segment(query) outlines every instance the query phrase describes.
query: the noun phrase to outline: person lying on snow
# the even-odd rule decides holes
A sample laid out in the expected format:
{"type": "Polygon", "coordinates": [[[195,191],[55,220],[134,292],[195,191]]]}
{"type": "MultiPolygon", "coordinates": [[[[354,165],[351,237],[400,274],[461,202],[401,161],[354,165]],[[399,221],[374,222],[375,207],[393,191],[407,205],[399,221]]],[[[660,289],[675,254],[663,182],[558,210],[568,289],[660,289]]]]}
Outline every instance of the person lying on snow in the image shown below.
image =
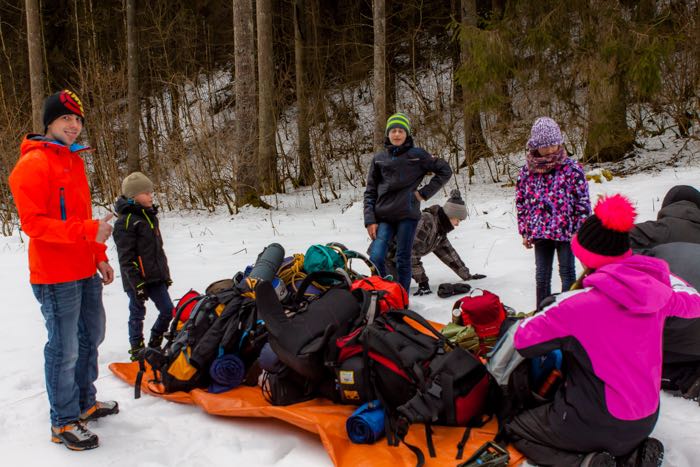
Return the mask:
{"type": "Polygon", "coordinates": [[[678,185],[670,189],[664,198],[656,220],[648,221],[636,224],[630,232],[631,247],[634,251],[652,248],[657,245],[675,242],[681,242],[700,243],[700,192],[693,187],[685,185],[678,185]]]}
{"type": "Polygon", "coordinates": [[[143,324],[146,311],[145,302],[150,298],[155,304],[159,314],[151,330],[148,346],[154,348],[161,347],[163,335],[167,330],[172,316],[173,304],[167,289],[172,283],[157,216],[158,207],[153,204],[154,185],[148,177],[140,172],[133,172],[124,179],[122,185],[122,196],[116,200],[115,209],[119,216],[115,223],[113,235],[117,249],[120,265],[123,287],[129,298],[129,314],[128,327],[131,361],[137,360],[144,348],[143,324]]]}
{"type": "MultiPolygon", "coordinates": [[[[413,246],[411,252],[411,272],[413,278],[419,286],[414,295],[426,295],[431,293],[429,279],[425,272],[421,258],[433,252],[444,264],[449,267],[463,280],[475,280],[487,277],[481,274],[472,274],[448,239],[447,234],[456,228],[467,216],[466,206],[460,195],[459,190],[453,190],[450,197],[443,206],[434,205],[423,210],[416,231],[413,246]]],[[[396,275],[396,246],[393,241],[390,247],[386,265],[388,273],[396,275]]]]}
{"type": "Polygon", "coordinates": [[[700,293],[669,273],[669,266],[660,259],[632,254],[629,244],[629,233],[636,214],[629,200],[620,194],[601,199],[572,241],[572,251],[588,270],[582,282],[584,289],[561,293],[550,306],[519,324],[514,336],[514,346],[523,357],[532,358],[558,348],[562,350],[566,367],[564,384],[560,386],[552,402],[521,413],[505,426],[505,435],[523,454],[539,465],[633,465],[660,466],[664,447],[659,441],[649,437],[658,419],[662,353],[662,329],[667,316],[691,318],[700,317],[700,293]]]}

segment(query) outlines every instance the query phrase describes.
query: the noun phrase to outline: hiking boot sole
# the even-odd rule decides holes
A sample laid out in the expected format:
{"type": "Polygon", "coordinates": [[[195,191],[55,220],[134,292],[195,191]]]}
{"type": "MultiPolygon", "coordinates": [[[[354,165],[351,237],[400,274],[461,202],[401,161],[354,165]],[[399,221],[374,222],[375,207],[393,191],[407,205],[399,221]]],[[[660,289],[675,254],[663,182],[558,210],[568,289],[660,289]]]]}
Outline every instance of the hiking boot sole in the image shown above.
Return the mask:
{"type": "Polygon", "coordinates": [[[98,447],[99,445],[98,443],[82,446],[72,445],[64,443],[59,437],[51,435],[51,442],[58,444],[63,444],[69,449],[73,451],[79,451],[90,450],[98,447]]]}

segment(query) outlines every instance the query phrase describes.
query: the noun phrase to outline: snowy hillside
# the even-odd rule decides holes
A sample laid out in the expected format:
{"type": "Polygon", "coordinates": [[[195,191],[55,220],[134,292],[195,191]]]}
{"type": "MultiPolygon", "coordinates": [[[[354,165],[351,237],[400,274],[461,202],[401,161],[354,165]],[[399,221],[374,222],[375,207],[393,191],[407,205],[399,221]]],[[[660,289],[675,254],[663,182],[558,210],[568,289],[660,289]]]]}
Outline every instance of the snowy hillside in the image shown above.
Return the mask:
{"type": "MultiPolygon", "coordinates": [[[[279,422],[217,418],[203,414],[197,407],[179,405],[148,396],[133,400],[133,389],[110,374],[107,364],[128,359],[127,300],[118,278],[104,290],[104,300],[108,318],[106,341],[101,345],[98,397],[119,400],[121,414],[90,424],[100,437],[101,448],[78,454],[49,442],[48,404],[43,379],[43,347],[46,337],[43,320],[28,282],[26,245],[17,235],[0,239],[0,275],[4,306],[0,348],[4,376],[0,397],[0,449],[3,465],[99,466],[172,466],[277,465],[281,466],[326,465],[330,462],[316,437],[279,422]]],[[[161,225],[174,282],[170,293],[175,299],[192,287],[202,291],[211,281],[230,276],[253,261],[262,248],[273,241],[282,244],[288,253],[305,251],[310,244],[340,241],[352,249],[365,251],[369,243],[362,221],[362,189],[343,192],[340,199],[316,208],[310,192],[300,191],[270,200],[279,207],[271,211],[247,209],[234,217],[223,214],[209,215],[165,213],[161,225]]],[[[487,273],[488,278],[472,284],[498,293],[504,302],[517,310],[530,311],[535,300],[533,251],[523,248],[516,229],[513,187],[479,184],[464,191],[470,217],[449,236],[473,273],[487,273]]],[[[663,441],[667,451],[665,465],[680,467],[696,465],[700,456],[700,408],[697,403],[662,395],[661,416],[654,435],[663,441]]],[[[591,184],[592,195],[623,192],[637,203],[640,221],[655,218],[665,192],[675,184],[699,185],[700,168],[674,168],[655,173],[634,175],[602,184],[591,184]]],[[[452,299],[442,300],[435,295],[412,298],[411,307],[434,321],[448,321],[452,299]]],[[[424,260],[434,291],[440,282],[454,282],[459,279],[433,256],[424,260]]],[[[116,250],[110,240],[108,254],[116,267],[116,250]]],[[[427,204],[443,203],[447,197],[444,191],[427,204]]],[[[156,314],[149,301],[148,328],[156,314]]]]}

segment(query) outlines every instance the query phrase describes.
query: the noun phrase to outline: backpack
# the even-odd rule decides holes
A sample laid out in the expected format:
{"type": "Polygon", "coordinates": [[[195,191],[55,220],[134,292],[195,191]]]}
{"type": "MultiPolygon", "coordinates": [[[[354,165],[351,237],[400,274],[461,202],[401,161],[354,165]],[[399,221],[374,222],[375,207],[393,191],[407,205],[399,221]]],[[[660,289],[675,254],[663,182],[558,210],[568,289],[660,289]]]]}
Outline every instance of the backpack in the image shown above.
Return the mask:
{"type": "Polygon", "coordinates": [[[201,297],[199,293],[193,289],[188,290],[181,298],[177,300],[177,304],[173,309],[172,315],[175,322],[175,330],[179,331],[187,320],[188,320],[192,311],[201,297]]]}
{"type": "Polygon", "coordinates": [[[254,288],[258,282],[272,280],[283,259],[284,251],[280,245],[272,243],[259,254],[255,265],[246,277],[241,272],[231,281],[218,281],[208,287],[209,293],[199,297],[188,319],[179,331],[177,327],[178,319],[173,320],[163,349],[146,348],[139,360],[140,369],[135,383],[135,398],[140,397],[140,385],[145,369],[145,362],[149,363],[154,375],[152,390],[162,393],[191,390],[198,387],[206,387],[210,381],[209,367],[216,357],[232,352],[240,357],[247,369],[252,366],[266,338],[262,322],[257,319],[254,288]]]}
{"type": "Polygon", "coordinates": [[[351,285],[351,290],[362,289],[370,291],[375,291],[379,293],[378,300],[378,304],[381,312],[385,312],[391,309],[406,309],[408,306],[408,295],[406,290],[397,282],[387,280],[378,275],[374,275],[369,277],[358,279],[351,285]]]}
{"type": "MultiPolygon", "coordinates": [[[[311,301],[298,301],[293,308],[285,310],[270,282],[264,281],[259,284],[255,290],[259,315],[265,323],[270,344],[280,361],[296,372],[315,383],[328,379],[328,371],[325,364],[325,353],[329,342],[334,342],[337,337],[347,334],[357,319],[360,312],[360,303],[345,286],[331,288],[321,296],[311,301]]],[[[321,273],[324,277],[319,277],[317,272],[308,276],[304,281],[306,286],[316,277],[328,279],[344,277],[334,273],[321,273]]],[[[304,284],[299,291],[295,300],[299,300],[304,294],[304,284]]]]}
{"type": "MultiPolygon", "coordinates": [[[[208,368],[204,368],[193,365],[190,358],[195,347],[210,328],[219,318],[223,313],[227,305],[233,298],[235,291],[231,289],[218,294],[197,296],[191,299],[195,305],[192,309],[189,318],[178,328],[181,317],[176,317],[171,323],[169,331],[165,335],[166,341],[162,349],[147,348],[143,351],[139,361],[140,369],[135,382],[135,398],[140,398],[140,386],[147,362],[153,371],[154,377],[151,388],[154,392],[165,393],[180,391],[189,391],[197,387],[205,387],[208,383],[208,368]]],[[[182,304],[179,311],[184,311],[186,304],[182,304]]]]}
{"type": "Polygon", "coordinates": [[[345,265],[343,258],[335,248],[324,245],[313,245],[309,247],[304,256],[304,260],[303,269],[307,274],[318,271],[323,271],[332,272],[338,269],[343,269],[345,265]]]}
{"type": "Polygon", "coordinates": [[[451,322],[444,326],[440,331],[453,345],[460,347],[476,354],[480,348],[479,338],[472,326],[462,326],[451,322]]]}
{"type": "Polygon", "coordinates": [[[453,306],[452,314],[456,318],[457,324],[465,326],[472,326],[479,338],[479,348],[476,353],[477,356],[484,355],[489,352],[496,342],[498,338],[501,326],[506,317],[506,311],[504,306],[498,296],[487,290],[478,289],[474,289],[469,295],[457,300],[453,306]]]}
{"type": "Polygon", "coordinates": [[[490,411],[487,401],[490,391],[490,378],[483,364],[472,354],[458,347],[454,347],[425,319],[411,310],[392,310],[377,316],[374,321],[337,340],[338,356],[335,368],[341,402],[357,404],[379,399],[387,413],[387,442],[394,446],[402,442],[413,451],[421,465],[424,458],[421,450],[404,442],[404,438],[411,423],[425,423],[431,457],[436,456],[432,447],[430,425],[435,424],[455,426],[483,426],[482,415],[490,411]]]}

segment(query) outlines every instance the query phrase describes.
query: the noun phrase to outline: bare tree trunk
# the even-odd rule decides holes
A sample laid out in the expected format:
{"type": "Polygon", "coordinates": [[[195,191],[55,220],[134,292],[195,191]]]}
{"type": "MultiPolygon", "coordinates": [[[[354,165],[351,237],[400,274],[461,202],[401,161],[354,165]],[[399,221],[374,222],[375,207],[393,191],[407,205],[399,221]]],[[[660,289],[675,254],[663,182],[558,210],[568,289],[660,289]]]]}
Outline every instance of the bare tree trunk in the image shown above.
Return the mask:
{"type": "Polygon", "coordinates": [[[42,106],[44,97],[43,78],[44,74],[43,69],[43,58],[40,23],[40,12],[38,4],[38,0],[26,0],[27,40],[28,48],[30,79],[30,87],[32,106],[32,121],[33,131],[37,133],[43,133],[44,129],[42,115],[42,106]]]}
{"type": "Polygon", "coordinates": [[[632,150],[634,146],[634,134],[628,126],[626,121],[627,109],[627,101],[624,83],[618,68],[617,60],[610,61],[601,58],[592,63],[589,68],[588,99],[588,128],[584,156],[585,161],[606,162],[619,160],[632,150]]]}
{"type": "Polygon", "coordinates": [[[305,0],[294,0],[293,5],[294,11],[295,47],[295,64],[297,109],[298,113],[297,118],[297,133],[299,165],[299,175],[297,183],[301,186],[311,186],[315,180],[314,170],[311,157],[308,115],[308,103],[306,91],[305,76],[306,68],[304,60],[304,54],[305,38],[302,29],[306,23],[306,7],[305,0]]]}
{"type": "Polygon", "coordinates": [[[138,79],[138,56],[137,52],[138,44],[136,26],[136,9],[135,0],[127,0],[127,58],[128,80],[128,131],[127,160],[128,172],[141,171],[140,162],[139,144],[140,138],[140,113],[138,79]]]}
{"type": "MultiPolygon", "coordinates": [[[[470,184],[474,171],[473,165],[482,157],[491,157],[494,155],[485,140],[481,123],[479,110],[474,110],[470,104],[468,95],[464,92],[464,129],[465,151],[465,159],[460,167],[467,167],[469,171],[469,180],[470,184]]],[[[462,0],[461,5],[462,27],[477,27],[477,19],[476,0],[462,0]]],[[[470,61],[467,44],[463,42],[461,55],[463,64],[470,61]]]]}
{"type": "Polygon", "coordinates": [[[374,138],[374,146],[375,150],[381,150],[385,137],[386,109],[386,63],[385,59],[386,39],[386,19],[385,0],[373,0],[373,18],[374,40],[374,68],[373,76],[374,98],[375,121],[374,138]]]}
{"type": "Polygon", "coordinates": [[[279,188],[277,173],[276,134],[276,128],[273,102],[274,84],[273,49],[272,0],[256,0],[256,9],[258,52],[259,110],[258,114],[259,134],[258,141],[259,159],[258,163],[260,178],[261,193],[266,194],[276,193],[279,188]]]}
{"type": "Polygon", "coordinates": [[[237,179],[235,188],[237,208],[247,204],[260,205],[258,191],[259,183],[257,167],[257,113],[255,75],[255,54],[253,12],[251,0],[233,0],[234,41],[235,91],[236,100],[235,105],[235,140],[236,158],[235,163],[237,179]]]}

